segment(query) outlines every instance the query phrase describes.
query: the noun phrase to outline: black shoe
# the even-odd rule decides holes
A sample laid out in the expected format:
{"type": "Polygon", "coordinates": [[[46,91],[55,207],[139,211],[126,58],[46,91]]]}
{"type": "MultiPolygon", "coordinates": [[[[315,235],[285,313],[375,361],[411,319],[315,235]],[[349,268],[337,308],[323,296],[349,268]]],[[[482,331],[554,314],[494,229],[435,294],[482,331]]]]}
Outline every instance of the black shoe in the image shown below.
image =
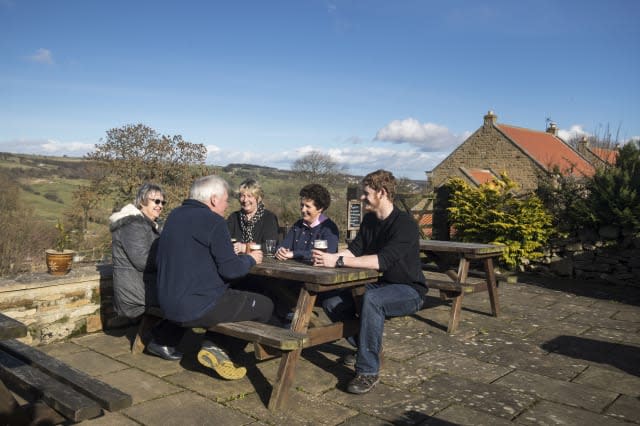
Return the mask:
{"type": "Polygon", "coordinates": [[[342,359],[342,364],[345,366],[350,367],[354,367],[356,363],[357,353],[358,352],[356,352],[345,355],[342,359]]]}
{"type": "Polygon", "coordinates": [[[355,378],[351,380],[347,387],[347,391],[354,394],[363,394],[369,392],[379,381],[379,375],[367,375],[357,374],[355,378]]]}
{"type": "Polygon", "coordinates": [[[152,341],[146,346],[147,352],[154,355],[169,361],[178,361],[182,359],[183,353],[178,351],[173,347],[167,346],[163,346],[152,341]]]}

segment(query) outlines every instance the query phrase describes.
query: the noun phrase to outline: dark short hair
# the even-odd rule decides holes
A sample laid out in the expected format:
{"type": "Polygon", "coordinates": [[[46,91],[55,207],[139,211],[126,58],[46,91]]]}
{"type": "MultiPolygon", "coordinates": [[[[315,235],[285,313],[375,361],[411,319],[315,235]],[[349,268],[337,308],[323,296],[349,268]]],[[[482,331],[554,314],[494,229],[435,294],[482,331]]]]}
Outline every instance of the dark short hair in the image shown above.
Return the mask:
{"type": "Polygon", "coordinates": [[[309,199],[313,201],[316,208],[326,211],[330,205],[331,201],[331,197],[329,191],[323,186],[319,184],[310,184],[305,186],[301,189],[299,193],[300,197],[305,199],[309,199]]]}
{"type": "Polygon", "coordinates": [[[147,199],[150,193],[157,192],[161,194],[164,199],[165,197],[164,192],[160,186],[156,184],[152,183],[144,183],[138,190],[135,200],[135,205],[139,210],[142,206],[147,204],[147,199]]]}
{"type": "Polygon", "coordinates": [[[396,193],[396,189],[397,183],[395,178],[391,172],[384,170],[380,169],[376,171],[371,173],[370,173],[363,178],[362,183],[363,186],[368,186],[374,190],[377,191],[385,190],[389,199],[389,200],[393,201],[396,193]]]}

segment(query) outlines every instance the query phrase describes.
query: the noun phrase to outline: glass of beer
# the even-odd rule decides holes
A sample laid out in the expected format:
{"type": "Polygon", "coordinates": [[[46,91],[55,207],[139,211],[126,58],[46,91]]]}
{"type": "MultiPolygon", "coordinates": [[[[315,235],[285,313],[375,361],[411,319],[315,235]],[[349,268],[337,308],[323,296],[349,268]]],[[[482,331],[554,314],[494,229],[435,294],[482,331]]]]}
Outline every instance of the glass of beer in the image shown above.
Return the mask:
{"type": "Polygon", "coordinates": [[[249,242],[251,243],[247,243],[247,253],[254,251],[260,251],[261,249],[261,244],[253,242],[249,242]]]}
{"type": "Polygon", "coordinates": [[[319,250],[325,252],[327,252],[328,248],[328,244],[327,240],[321,239],[319,239],[314,241],[314,249],[319,250]]]}

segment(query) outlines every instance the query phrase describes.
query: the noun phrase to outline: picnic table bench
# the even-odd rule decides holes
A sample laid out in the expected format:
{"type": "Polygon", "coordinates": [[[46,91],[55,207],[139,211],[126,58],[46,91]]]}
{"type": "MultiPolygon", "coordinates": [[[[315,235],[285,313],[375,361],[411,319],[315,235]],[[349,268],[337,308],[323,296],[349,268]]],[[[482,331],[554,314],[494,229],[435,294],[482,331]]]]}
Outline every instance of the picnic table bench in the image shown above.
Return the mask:
{"type": "Polygon", "coordinates": [[[52,424],[58,413],[71,421],[76,422],[99,416],[103,410],[116,411],[131,406],[132,402],[131,396],[96,379],[34,348],[14,339],[14,338],[26,336],[27,330],[26,326],[20,322],[0,314],[0,375],[0,406],[8,412],[0,414],[8,418],[20,415],[20,407],[6,385],[11,386],[17,393],[43,402],[52,411],[44,414],[52,424]]]}
{"type": "Polygon", "coordinates": [[[451,334],[457,330],[460,321],[462,301],[465,294],[487,291],[489,294],[492,316],[499,317],[499,303],[496,278],[494,268],[493,259],[499,257],[503,251],[503,247],[495,245],[452,241],[429,240],[421,239],[420,244],[421,251],[435,256],[438,263],[438,256],[450,254],[455,255],[459,258],[457,271],[452,270],[441,264],[440,268],[443,272],[438,279],[425,272],[428,287],[440,290],[441,299],[452,300],[449,322],[446,331],[451,334]],[[485,275],[485,280],[468,280],[470,264],[474,259],[482,262],[485,275]]]}

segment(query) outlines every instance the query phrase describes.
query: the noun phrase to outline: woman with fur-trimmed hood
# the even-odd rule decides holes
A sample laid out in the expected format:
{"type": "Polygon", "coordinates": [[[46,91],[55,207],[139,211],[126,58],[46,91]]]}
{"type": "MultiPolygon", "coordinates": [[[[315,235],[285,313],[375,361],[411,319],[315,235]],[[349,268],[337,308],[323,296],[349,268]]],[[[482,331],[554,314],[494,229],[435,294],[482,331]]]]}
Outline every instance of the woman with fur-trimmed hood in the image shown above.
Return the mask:
{"type": "Polygon", "coordinates": [[[157,299],[155,288],[156,276],[155,253],[160,231],[157,221],[166,203],[163,190],[157,185],[145,182],[139,189],[134,204],[128,204],[119,211],[110,216],[110,229],[112,236],[113,277],[114,295],[114,305],[118,314],[130,318],[136,318],[143,314],[146,306],[157,306],[157,299]]]}

